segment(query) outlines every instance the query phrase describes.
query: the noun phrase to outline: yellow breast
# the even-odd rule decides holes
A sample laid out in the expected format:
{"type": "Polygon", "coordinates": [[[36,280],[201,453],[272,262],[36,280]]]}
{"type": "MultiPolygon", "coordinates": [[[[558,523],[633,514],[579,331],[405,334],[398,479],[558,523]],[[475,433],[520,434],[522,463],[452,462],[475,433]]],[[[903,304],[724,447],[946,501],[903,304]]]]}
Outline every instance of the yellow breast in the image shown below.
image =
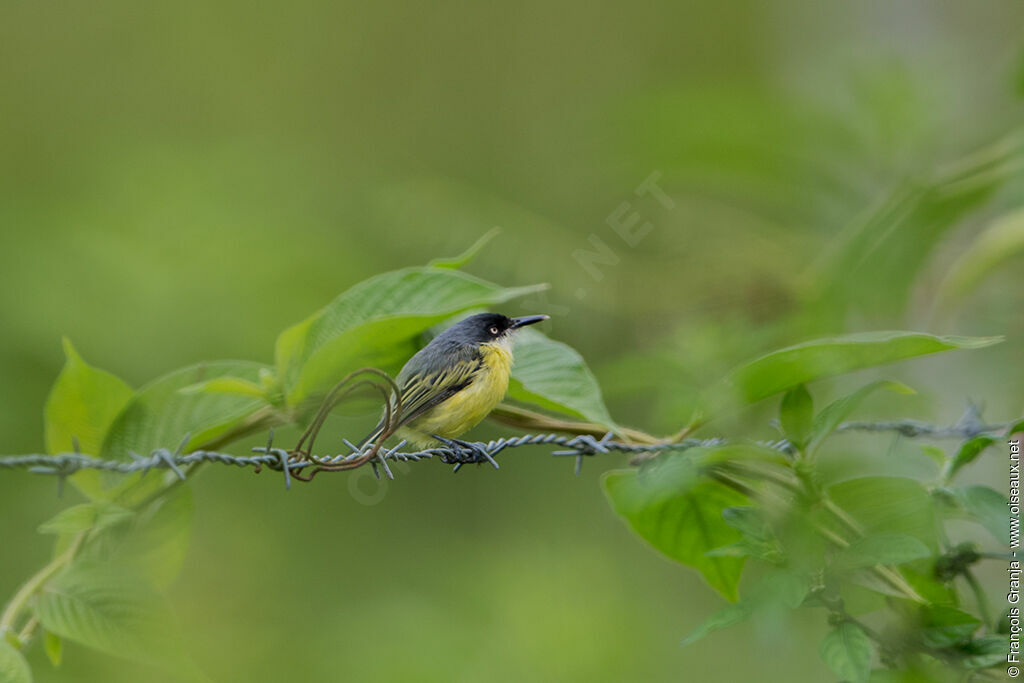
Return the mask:
{"type": "Polygon", "coordinates": [[[430,437],[434,434],[447,438],[457,438],[483,420],[499,403],[507,391],[513,359],[508,343],[484,344],[479,347],[484,361],[484,369],[470,385],[408,425],[397,433],[400,438],[408,439],[420,445],[437,445],[430,437]]]}

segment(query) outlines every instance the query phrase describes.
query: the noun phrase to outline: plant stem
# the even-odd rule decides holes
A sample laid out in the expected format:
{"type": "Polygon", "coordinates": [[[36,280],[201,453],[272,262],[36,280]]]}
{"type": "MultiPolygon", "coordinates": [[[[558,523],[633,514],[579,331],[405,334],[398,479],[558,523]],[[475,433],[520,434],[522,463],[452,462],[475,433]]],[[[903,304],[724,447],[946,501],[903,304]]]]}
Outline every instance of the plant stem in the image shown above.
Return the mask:
{"type": "Polygon", "coordinates": [[[822,502],[824,507],[838,519],[846,525],[851,531],[859,536],[863,536],[864,532],[860,525],[844,510],[826,496],[822,496],[822,502]]]}
{"type": "MultiPolygon", "coordinates": [[[[15,623],[27,604],[50,579],[71,563],[86,541],[88,530],[77,534],[68,548],[39,570],[23,584],[9,602],[0,616],[0,634],[15,631],[15,623]]],[[[273,414],[267,411],[261,411],[227,435],[214,442],[203,444],[204,448],[214,448],[226,442],[238,439],[260,430],[275,420],[273,414]]],[[[141,509],[168,493],[184,481],[176,478],[157,491],[131,506],[136,510],[141,509]]],[[[27,622],[17,637],[22,646],[30,639],[34,630],[38,624],[38,620],[34,615],[27,622]]],[[[198,469],[199,465],[191,467],[184,475],[191,478],[198,469]]]]}
{"type": "MultiPolygon", "coordinates": [[[[5,608],[0,618],[0,633],[15,631],[15,623],[18,617],[25,609],[29,600],[54,576],[67,566],[73,559],[81,547],[87,532],[81,532],[75,536],[71,544],[67,549],[38,571],[22,585],[5,608]]],[[[31,636],[30,621],[21,635],[31,636]]]]}
{"type": "Polygon", "coordinates": [[[978,552],[978,557],[982,559],[1000,560],[1009,561],[1013,559],[1013,555],[1009,553],[985,552],[978,552]]]}
{"type": "Polygon", "coordinates": [[[992,616],[986,595],[980,583],[974,575],[969,569],[965,569],[962,574],[971,588],[973,593],[986,628],[992,628],[995,623],[992,616]]]}
{"type": "Polygon", "coordinates": [[[756,498],[757,492],[749,486],[722,469],[716,469],[708,472],[709,477],[738,492],[750,498],[756,498]]]}
{"type": "MultiPolygon", "coordinates": [[[[928,603],[898,572],[885,565],[876,565],[870,570],[884,580],[892,587],[902,593],[910,600],[923,604],[928,603]]],[[[833,531],[817,522],[814,527],[821,535],[842,549],[849,547],[850,543],[833,531]]]]}
{"type": "Polygon", "coordinates": [[[763,467],[756,467],[743,462],[734,461],[728,463],[729,469],[734,470],[738,474],[773,483],[786,490],[792,493],[798,493],[799,487],[795,480],[779,472],[763,467]]]}
{"type": "Polygon", "coordinates": [[[27,644],[29,640],[30,640],[35,629],[39,623],[38,615],[33,615],[28,621],[17,637],[19,642],[23,644],[27,644]]]}

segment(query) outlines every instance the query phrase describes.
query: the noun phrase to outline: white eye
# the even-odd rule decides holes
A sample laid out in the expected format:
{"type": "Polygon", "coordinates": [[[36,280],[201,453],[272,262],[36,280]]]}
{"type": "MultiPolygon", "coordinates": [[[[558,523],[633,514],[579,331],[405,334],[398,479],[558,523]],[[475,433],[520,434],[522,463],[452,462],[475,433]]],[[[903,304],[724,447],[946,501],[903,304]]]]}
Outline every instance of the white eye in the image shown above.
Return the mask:
{"type": "Polygon", "coordinates": [[[497,335],[499,331],[498,327],[494,326],[493,326],[489,328],[490,333],[493,335],[497,335]]]}

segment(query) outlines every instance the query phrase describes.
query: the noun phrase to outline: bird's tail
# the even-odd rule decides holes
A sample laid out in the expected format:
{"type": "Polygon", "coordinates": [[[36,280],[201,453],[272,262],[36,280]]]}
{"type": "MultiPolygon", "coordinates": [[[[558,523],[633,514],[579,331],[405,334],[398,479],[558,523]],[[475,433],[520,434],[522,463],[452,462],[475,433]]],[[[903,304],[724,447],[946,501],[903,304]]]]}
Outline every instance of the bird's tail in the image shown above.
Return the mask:
{"type": "Polygon", "coordinates": [[[360,450],[369,442],[380,437],[385,430],[385,419],[383,416],[380,421],[374,429],[357,444],[360,450]]]}

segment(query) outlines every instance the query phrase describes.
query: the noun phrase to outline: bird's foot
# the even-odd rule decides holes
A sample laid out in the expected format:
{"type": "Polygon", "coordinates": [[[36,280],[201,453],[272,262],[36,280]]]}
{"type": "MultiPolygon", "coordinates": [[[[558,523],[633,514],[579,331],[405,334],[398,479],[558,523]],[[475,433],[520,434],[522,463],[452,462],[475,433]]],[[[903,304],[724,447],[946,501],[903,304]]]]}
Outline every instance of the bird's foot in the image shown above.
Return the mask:
{"type": "Polygon", "coordinates": [[[434,434],[433,438],[439,441],[453,451],[453,455],[441,457],[443,462],[455,465],[454,471],[458,471],[462,465],[467,464],[489,462],[496,470],[500,467],[489,452],[484,443],[480,442],[471,442],[455,439],[448,439],[434,434]]]}

